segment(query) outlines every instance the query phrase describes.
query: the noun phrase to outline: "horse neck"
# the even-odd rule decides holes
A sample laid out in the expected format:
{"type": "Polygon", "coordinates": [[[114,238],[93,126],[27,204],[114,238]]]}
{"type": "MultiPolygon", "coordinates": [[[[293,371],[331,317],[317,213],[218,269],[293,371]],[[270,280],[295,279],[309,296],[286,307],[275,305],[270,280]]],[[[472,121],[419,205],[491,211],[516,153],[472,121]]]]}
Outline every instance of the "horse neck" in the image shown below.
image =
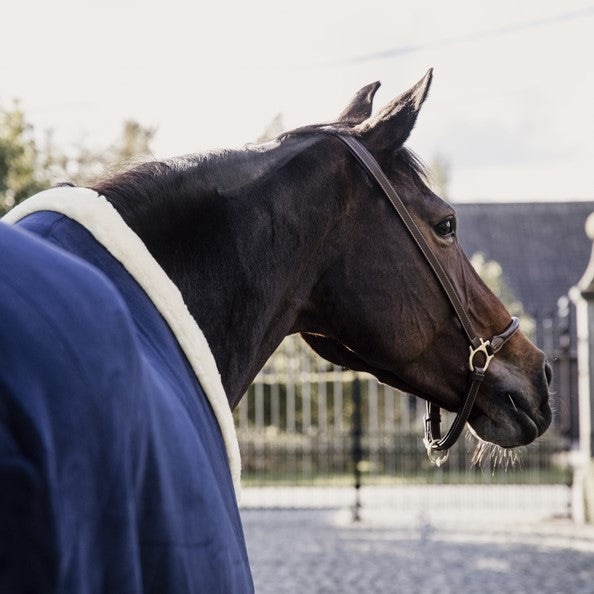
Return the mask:
{"type": "MultiPolygon", "coordinates": [[[[308,155],[300,154],[276,170],[261,164],[262,155],[251,155],[258,176],[247,184],[239,183],[213,184],[205,189],[203,167],[198,165],[185,168],[162,184],[157,193],[141,198],[141,207],[127,194],[117,194],[117,183],[104,193],[140,238],[180,290],[188,307],[204,334],[214,355],[231,407],[235,407],[262,366],[287,334],[299,331],[299,316],[307,309],[311,290],[324,266],[324,242],[333,226],[340,188],[331,179],[328,166],[322,177],[315,174],[320,162],[319,150],[310,150],[308,155]]],[[[232,178],[233,167],[226,169],[232,178]]]]}

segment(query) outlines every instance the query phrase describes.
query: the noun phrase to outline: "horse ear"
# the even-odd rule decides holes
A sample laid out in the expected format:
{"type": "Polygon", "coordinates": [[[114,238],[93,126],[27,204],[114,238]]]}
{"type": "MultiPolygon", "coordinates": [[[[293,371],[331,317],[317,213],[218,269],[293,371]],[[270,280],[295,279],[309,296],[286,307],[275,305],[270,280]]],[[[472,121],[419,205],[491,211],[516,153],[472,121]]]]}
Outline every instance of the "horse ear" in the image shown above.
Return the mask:
{"type": "Polygon", "coordinates": [[[431,82],[433,69],[429,69],[423,78],[411,88],[405,92],[381,109],[377,115],[359,124],[356,129],[369,144],[373,148],[379,151],[396,149],[403,145],[409,136],[416,122],[421,107],[427,96],[431,82]]]}
{"type": "Polygon", "coordinates": [[[363,122],[371,116],[372,108],[373,98],[381,83],[377,81],[361,88],[354,96],[349,104],[341,113],[337,121],[355,125],[363,122]]]}

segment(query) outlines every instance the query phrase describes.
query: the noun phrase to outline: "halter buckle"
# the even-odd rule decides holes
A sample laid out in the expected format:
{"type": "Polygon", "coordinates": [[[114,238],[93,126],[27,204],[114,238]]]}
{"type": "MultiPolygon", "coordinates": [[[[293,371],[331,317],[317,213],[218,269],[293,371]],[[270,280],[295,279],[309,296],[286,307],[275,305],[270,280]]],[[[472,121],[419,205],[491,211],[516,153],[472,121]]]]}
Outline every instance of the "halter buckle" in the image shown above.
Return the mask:
{"type": "Polygon", "coordinates": [[[474,349],[472,345],[468,347],[470,351],[469,360],[469,367],[472,373],[473,372],[477,371],[481,374],[485,372],[494,356],[492,349],[490,340],[484,340],[479,337],[480,345],[474,349]],[[475,367],[474,362],[474,358],[478,353],[482,353],[485,357],[485,362],[483,367],[475,367]]]}

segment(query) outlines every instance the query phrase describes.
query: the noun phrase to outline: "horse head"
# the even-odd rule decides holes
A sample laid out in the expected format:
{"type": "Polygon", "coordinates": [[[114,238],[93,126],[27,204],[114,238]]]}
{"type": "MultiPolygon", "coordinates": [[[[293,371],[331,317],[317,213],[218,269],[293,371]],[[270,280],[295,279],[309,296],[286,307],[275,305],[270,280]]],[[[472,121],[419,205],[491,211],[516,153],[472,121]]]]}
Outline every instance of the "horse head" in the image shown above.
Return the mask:
{"type": "MultiPolygon", "coordinates": [[[[457,412],[463,404],[469,376],[469,345],[451,304],[421,252],[375,182],[338,140],[334,140],[334,168],[348,180],[343,190],[340,212],[325,242],[325,265],[312,289],[309,304],[298,325],[306,342],[321,356],[337,364],[375,375],[380,381],[413,394],[449,411],[457,412]]],[[[489,338],[507,329],[511,318],[503,305],[481,280],[458,244],[455,209],[428,188],[420,162],[404,145],[413,128],[430,88],[431,70],[417,84],[381,109],[375,116],[370,111],[379,82],[360,89],[335,125],[342,133],[354,136],[375,158],[401,198],[425,240],[446,273],[478,336],[489,338]]],[[[507,448],[530,443],[545,431],[552,419],[548,403],[551,372],[544,355],[520,332],[516,332],[500,351],[487,370],[468,421],[479,438],[507,448]]]]}
{"type": "MultiPolygon", "coordinates": [[[[448,410],[459,411],[468,379],[468,343],[451,305],[426,260],[377,185],[337,135],[353,137],[369,151],[398,192],[428,246],[447,275],[477,335],[487,339],[506,330],[511,320],[504,307],[482,282],[458,246],[455,210],[427,187],[420,163],[405,146],[432,82],[430,71],[421,81],[373,115],[372,104],[379,82],[362,88],[334,123],[293,130],[270,142],[234,151],[222,151],[145,163],[100,182],[94,189],[106,196],[176,284],[207,339],[217,363],[231,407],[235,407],[262,366],[286,335],[299,332],[322,357],[349,368],[370,372],[381,381],[414,394],[448,410]]],[[[489,367],[468,419],[480,438],[507,447],[529,443],[546,429],[552,417],[547,403],[550,371],[542,354],[518,331],[504,346],[489,367]]]]}

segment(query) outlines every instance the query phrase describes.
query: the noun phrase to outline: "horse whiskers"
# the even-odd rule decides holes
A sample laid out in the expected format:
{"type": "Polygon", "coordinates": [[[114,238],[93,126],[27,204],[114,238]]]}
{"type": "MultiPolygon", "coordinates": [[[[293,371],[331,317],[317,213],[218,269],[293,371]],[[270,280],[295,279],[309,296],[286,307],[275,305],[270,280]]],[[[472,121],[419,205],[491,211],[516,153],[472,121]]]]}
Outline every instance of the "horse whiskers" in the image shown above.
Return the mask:
{"type": "Polygon", "coordinates": [[[507,395],[512,404],[512,405],[516,412],[518,412],[518,409],[511,395],[512,394],[507,393],[507,395]]]}
{"type": "Polygon", "coordinates": [[[549,391],[549,407],[553,415],[553,416],[558,412],[561,407],[565,410],[562,411],[565,412],[568,410],[568,406],[562,399],[558,398],[558,391],[549,391]]]}
{"type": "Polygon", "coordinates": [[[495,471],[498,467],[506,471],[520,463],[520,459],[516,449],[503,448],[495,444],[484,441],[475,435],[469,432],[468,437],[475,441],[475,446],[470,463],[474,466],[479,466],[482,470],[489,469],[494,476],[495,471]]]}

